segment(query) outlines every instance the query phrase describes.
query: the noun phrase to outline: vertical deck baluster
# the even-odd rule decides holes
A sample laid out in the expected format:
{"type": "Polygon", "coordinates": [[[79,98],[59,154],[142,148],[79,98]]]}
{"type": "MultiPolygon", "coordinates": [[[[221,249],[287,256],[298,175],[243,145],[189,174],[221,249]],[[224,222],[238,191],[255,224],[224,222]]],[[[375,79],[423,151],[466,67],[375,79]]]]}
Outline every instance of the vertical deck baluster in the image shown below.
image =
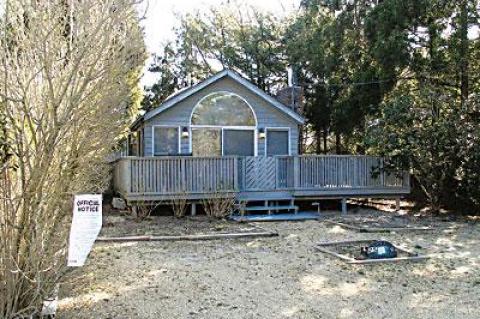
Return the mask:
{"type": "Polygon", "coordinates": [[[173,180],[173,173],[171,169],[171,160],[169,159],[166,160],[167,176],[168,176],[167,191],[168,193],[172,193],[173,191],[173,186],[172,188],[173,180]]]}
{"type": "Polygon", "coordinates": [[[172,165],[171,167],[174,173],[173,175],[174,177],[174,187],[173,185],[174,191],[175,193],[179,192],[180,188],[179,189],[180,179],[180,171],[179,162],[177,158],[173,159],[172,160],[172,165]]]}
{"type": "Polygon", "coordinates": [[[136,192],[139,193],[141,192],[141,188],[140,173],[140,167],[139,163],[137,159],[135,159],[135,163],[136,171],[135,169],[136,175],[135,173],[136,181],[136,192]]]}
{"type": "Polygon", "coordinates": [[[159,172],[159,162],[155,160],[155,175],[156,173],[155,182],[155,191],[156,193],[160,193],[161,191],[160,184],[160,180],[161,176],[159,172]]]}
{"type": "Polygon", "coordinates": [[[141,193],[142,192],[143,192],[142,186],[141,175],[141,162],[138,160],[136,160],[137,174],[136,173],[137,181],[137,192],[141,193]]]}
{"type": "Polygon", "coordinates": [[[153,167],[154,162],[153,159],[150,158],[148,161],[148,165],[149,183],[149,192],[153,193],[154,191],[154,179],[155,177],[153,167]]]}

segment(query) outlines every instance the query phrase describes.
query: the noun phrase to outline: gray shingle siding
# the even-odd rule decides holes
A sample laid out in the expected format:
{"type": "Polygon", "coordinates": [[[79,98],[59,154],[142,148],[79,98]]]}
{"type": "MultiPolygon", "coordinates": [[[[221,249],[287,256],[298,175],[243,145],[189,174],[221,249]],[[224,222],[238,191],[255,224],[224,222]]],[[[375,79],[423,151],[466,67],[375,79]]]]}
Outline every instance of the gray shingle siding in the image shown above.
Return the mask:
{"type": "MultiPolygon", "coordinates": [[[[144,142],[145,156],[152,156],[152,125],[162,125],[186,127],[190,126],[190,118],[193,109],[200,99],[211,93],[219,91],[226,91],[238,94],[246,100],[253,108],[257,118],[257,124],[259,128],[274,127],[286,127],[290,128],[290,149],[291,155],[298,155],[298,125],[296,121],[276,108],[260,97],[233,80],[227,77],[219,80],[157,115],[144,123],[144,142]]],[[[186,154],[190,153],[189,138],[181,138],[181,150],[182,154],[186,154]]],[[[258,143],[258,155],[262,157],[265,153],[265,139],[257,139],[258,143]]]]}

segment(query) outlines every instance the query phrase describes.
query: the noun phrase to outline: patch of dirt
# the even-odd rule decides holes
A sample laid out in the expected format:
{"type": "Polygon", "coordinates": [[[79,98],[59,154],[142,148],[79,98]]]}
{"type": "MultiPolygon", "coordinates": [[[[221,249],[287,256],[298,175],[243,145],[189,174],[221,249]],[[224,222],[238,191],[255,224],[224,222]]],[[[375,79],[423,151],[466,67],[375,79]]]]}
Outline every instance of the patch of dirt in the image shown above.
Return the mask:
{"type": "Polygon", "coordinates": [[[259,228],[249,224],[238,224],[230,222],[226,220],[222,220],[200,216],[179,218],[175,218],[170,216],[150,216],[140,221],[130,216],[115,214],[104,216],[103,224],[107,226],[102,228],[100,236],[111,237],[117,236],[146,235],[166,236],[171,235],[186,235],[209,234],[258,231],[259,228]]]}
{"type": "Polygon", "coordinates": [[[366,228],[390,228],[394,229],[405,228],[425,227],[432,228],[436,227],[447,228],[452,227],[453,223],[442,218],[436,217],[428,217],[417,215],[417,216],[409,214],[392,212],[388,213],[371,209],[355,209],[348,212],[347,216],[339,216],[338,214],[332,215],[327,217],[327,220],[343,223],[350,226],[366,228]]]}
{"type": "MultiPolygon", "coordinates": [[[[266,229],[279,232],[280,237],[192,242],[97,243],[85,266],[72,272],[61,287],[58,318],[141,318],[150,319],[203,318],[207,319],[226,318],[238,319],[242,318],[378,318],[401,319],[407,318],[480,319],[480,229],[479,223],[453,222],[454,229],[442,229],[440,220],[431,220],[432,225],[439,226],[432,231],[419,233],[409,232],[383,234],[361,233],[317,221],[266,223],[257,224],[266,229]],[[336,258],[314,251],[313,246],[316,242],[381,238],[402,246],[435,257],[424,262],[369,265],[349,265],[336,258]]],[[[218,222],[199,217],[176,220],[172,217],[156,217],[138,224],[128,218],[108,221],[113,224],[103,230],[101,235],[143,233],[150,231],[155,234],[206,233],[221,227],[232,230],[256,225],[231,224],[223,221],[218,222]]],[[[367,214],[372,211],[359,211],[367,214]]]]}

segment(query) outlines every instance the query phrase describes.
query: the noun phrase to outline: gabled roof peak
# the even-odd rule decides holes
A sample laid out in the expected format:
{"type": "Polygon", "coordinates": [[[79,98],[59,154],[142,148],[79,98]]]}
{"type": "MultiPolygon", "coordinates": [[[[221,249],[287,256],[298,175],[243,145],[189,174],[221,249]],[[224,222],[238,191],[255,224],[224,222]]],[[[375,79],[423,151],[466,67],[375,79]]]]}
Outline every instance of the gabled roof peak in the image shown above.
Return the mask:
{"type": "Polygon", "coordinates": [[[228,77],[240,84],[266,101],[287,115],[295,120],[300,124],[304,124],[305,120],[301,115],[295,112],[265,92],[236,72],[229,69],[225,69],[194,85],[180,91],[166,99],[160,106],[147,112],[143,117],[144,121],[150,119],[192,95],[211,84],[216,82],[224,77],[228,77]]]}

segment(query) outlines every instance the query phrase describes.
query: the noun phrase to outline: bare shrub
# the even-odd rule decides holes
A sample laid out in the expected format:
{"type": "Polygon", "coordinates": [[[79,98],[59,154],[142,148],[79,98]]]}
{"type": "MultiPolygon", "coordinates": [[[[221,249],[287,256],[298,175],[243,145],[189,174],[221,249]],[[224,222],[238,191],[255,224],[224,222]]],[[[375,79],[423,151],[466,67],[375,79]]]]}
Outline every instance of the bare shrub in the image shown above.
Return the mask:
{"type": "Polygon", "coordinates": [[[211,217],[218,218],[224,218],[230,215],[234,208],[235,200],[230,194],[222,192],[218,192],[213,193],[211,197],[202,200],[202,204],[204,208],[206,215],[211,217]]]}
{"type": "Polygon", "coordinates": [[[187,205],[188,203],[186,198],[186,194],[182,194],[180,195],[175,197],[171,202],[171,207],[173,211],[175,217],[179,218],[184,217],[187,209],[187,205]]]}
{"type": "Polygon", "coordinates": [[[38,315],[44,298],[50,295],[65,272],[67,235],[71,218],[73,193],[102,192],[108,184],[109,165],[104,162],[119,137],[127,130],[132,103],[132,83],[138,82],[138,73],[144,61],[144,45],[133,0],[52,0],[46,1],[8,0],[0,14],[0,111],[2,138],[1,145],[6,151],[0,153],[0,190],[0,317],[8,319],[38,315]]]}
{"type": "Polygon", "coordinates": [[[163,203],[161,202],[157,202],[153,203],[149,202],[150,203],[144,202],[140,202],[135,204],[136,210],[136,217],[138,221],[141,221],[146,219],[151,216],[151,214],[163,203]]]}

